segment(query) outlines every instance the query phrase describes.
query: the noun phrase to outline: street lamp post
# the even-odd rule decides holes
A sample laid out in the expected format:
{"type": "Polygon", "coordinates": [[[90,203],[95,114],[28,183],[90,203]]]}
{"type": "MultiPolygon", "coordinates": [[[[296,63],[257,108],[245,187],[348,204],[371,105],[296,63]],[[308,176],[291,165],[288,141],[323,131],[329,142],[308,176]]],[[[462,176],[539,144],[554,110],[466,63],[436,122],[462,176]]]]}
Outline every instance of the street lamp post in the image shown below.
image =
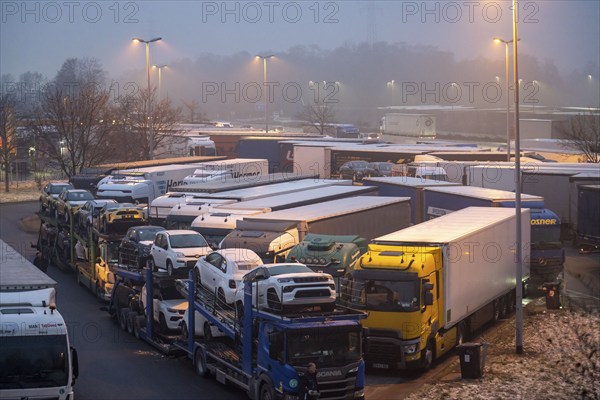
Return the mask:
{"type": "Polygon", "coordinates": [[[395,98],[394,94],[395,88],[395,80],[392,80],[387,82],[387,86],[391,88],[391,100],[392,98],[391,104],[392,102],[391,106],[394,106],[395,98]]]}
{"type": "Polygon", "coordinates": [[[515,107],[515,200],[516,222],[516,323],[516,354],[523,354],[523,313],[522,300],[523,294],[522,275],[523,277],[522,265],[523,261],[522,256],[521,205],[521,181],[520,142],[519,99],[518,49],[518,11],[517,0],[512,0],[513,12],[513,51],[515,98],[514,97],[515,107]]]}
{"type": "Polygon", "coordinates": [[[154,68],[158,69],[158,87],[159,99],[161,99],[162,87],[162,69],[167,67],[167,65],[163,64],[161,65],[153,65],[153,69],[154,68]]]}
{"type": "Polygon", "coordinates": [[[268,89],[266,84],[267,80],[267,60],[275,56],[271,54],[272,55],[257,55],[256,58],[258,59],[262,59],[263,61],[263,82],[264,90],[266,90],[265,95],[265,133],[269,134],[268,133],[268,125],[269,121],[268,114],[268,100],[269,94],[268,89]]]}
{"type": "Polygon", "coordinates": [[[498,43],[505,43],[505,63],[506,85],[506,101],[507,105],[506,118],[507,146],[507,161],[511,162],[510,161],[511,157],[510,132],[510,106],[509,83],[509,44],[514,42],[511,40],[504,40],[497,37],[492,40],[498,43]]]}
{"type": "Polygon", "coordinates": [[[162,37],[157,37],[149,40],[145,40],[138,38],[134,38],[132,39],[134,42],[145,43],[146,47],[146,58],[147,80],[147,97],[148,127],[148,134],[149,154],[149,158],[152,159],[154,158],[154,147],[152,131],[152,115],[151,106],[152,108],[151,99],[150,70],[150,54],[149,47],[150,43],[156,42],[162,40],[162,37]]]}

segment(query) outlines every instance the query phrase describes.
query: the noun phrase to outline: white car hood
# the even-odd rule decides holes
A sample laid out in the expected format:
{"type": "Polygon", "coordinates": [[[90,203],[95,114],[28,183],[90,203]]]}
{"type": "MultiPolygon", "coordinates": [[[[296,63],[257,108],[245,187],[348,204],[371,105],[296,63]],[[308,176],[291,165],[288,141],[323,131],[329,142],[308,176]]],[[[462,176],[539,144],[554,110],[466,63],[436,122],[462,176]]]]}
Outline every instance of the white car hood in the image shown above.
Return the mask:
{"type": "Polygon", "coordinates": [[[153,241],[151,240],[147,240],[143,241],[141,241],[138,243],[145,246],[149,246],[148,247],[152,245],[153,243],[153,241]]]}

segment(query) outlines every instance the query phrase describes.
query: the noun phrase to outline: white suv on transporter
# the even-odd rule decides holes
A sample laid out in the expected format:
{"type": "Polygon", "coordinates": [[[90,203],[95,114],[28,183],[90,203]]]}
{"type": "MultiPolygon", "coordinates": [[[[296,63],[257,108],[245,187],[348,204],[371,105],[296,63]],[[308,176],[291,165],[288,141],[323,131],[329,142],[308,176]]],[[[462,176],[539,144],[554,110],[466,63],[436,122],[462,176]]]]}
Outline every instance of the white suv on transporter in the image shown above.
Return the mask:
{"type": "MultiPolygon", "coordinates": [[[[336,294],[335,283],[331,275],[324,273],[314,272],[304,264],[296,263],[263,264],[243,276],[243,282],[252,282],[254,286],[252,304],[260,309],[267,309],[271,311],[280,312],[290,309],[297,309],[318,306],[324,311],[332,311],[335,306],[336,294]]],[[[236,308],[241,312],[243,307],[244,290],[243,286],[236,291],[236,308]]]]}

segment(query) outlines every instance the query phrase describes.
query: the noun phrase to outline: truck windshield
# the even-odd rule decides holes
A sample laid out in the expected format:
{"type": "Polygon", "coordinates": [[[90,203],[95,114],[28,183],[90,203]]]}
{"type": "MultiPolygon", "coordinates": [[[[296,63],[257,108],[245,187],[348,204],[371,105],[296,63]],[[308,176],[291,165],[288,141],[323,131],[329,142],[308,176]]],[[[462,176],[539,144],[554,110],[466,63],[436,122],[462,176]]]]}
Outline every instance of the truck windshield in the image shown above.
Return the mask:
{"type": "Polygon", "coordinates": [[[557,242],[560,244],[560,225],[543,225],[539,226],[531,225],[531,240],[533,244],[539,245],[543,245],[546,243],[557,242]]]}
{"type": "Polygon", "coordinates": [[[0,349],[0,389],[12,389],[29,388],[66,386],[69,378],[68,369],[68,349],[65,335],[49,335],[47,336],[22,336],[2,337],[0,349]]]}
{"type": "Polygon", "coordinates": [[[402,280],[394,281],[362,279],[351,279],[343,290],[343,298],[352,307],[369,310],[378,311],[397,311],[406,312],[419,310],[419,283],[417,279],[411,280],[402,280]]]}
{"type": "Polygon", "coordinates": [[[337,365],[346,364],[350,362],[357,362],[361,359],[360,332],[360,326],[353,326],[349,327],[332,327],[329,329],[310,329],[292,330],[287,332],[287,355],[286,359],[289,364],[297,366],[305,366],[309,362],[314,362],[321,366],[328,365],[337,365]]]}

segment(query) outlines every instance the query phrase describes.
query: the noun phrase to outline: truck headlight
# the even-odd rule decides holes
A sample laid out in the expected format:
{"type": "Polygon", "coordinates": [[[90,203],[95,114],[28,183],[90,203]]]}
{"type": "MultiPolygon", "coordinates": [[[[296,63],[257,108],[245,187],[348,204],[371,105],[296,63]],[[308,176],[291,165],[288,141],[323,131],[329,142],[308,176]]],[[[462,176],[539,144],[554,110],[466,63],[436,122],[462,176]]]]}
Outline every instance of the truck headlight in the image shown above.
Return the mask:
{"type": "Polygon", "coordinates": [[[177,314],[178,312],[178,310],[173,308],[167,308],[167,311],[171,313],[177,314]]]}
{"type": "Polygon", "coordinates": [[[276,282],[281,283],[288,283],[293,282],[293,278],[280,278],[276,280],[278,281],[276,282]]]}
{"type": "Polygon", "coordinates": [[[403,346],[404,353],[407,354],[413,354],[417,352],[418,348],[418,343],[414,343],[416,344],[412,344],[403,346]]]}
{"type": "Polygon", "coordinates": [[[186,257],[185,256],[185,254],[181,252],[176,252],[176,256],[182,258],[186,257]]]}
{"type": "Polygon", "coordinates": [[[355,390],[354,394],[354,398],[357,399],[364,398],[364,388],[357,390],[355,390]]]}

